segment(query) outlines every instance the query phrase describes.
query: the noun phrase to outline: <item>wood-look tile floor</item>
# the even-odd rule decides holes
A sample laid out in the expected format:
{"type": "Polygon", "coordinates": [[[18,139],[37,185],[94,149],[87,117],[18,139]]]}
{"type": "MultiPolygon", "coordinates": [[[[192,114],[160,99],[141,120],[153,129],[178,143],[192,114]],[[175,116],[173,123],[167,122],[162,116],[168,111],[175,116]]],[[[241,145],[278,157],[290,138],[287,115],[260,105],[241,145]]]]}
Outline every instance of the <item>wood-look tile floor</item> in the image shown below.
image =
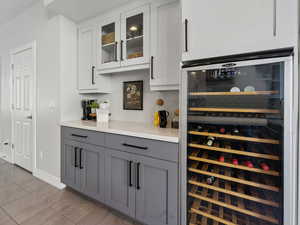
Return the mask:
{"type": "Polygon", "coordinates": [[[10,164],[0,159],[0,225],[137,225],[137,223],[133,222],[112,210],[73,191],[68,189],[63,190],[59,190],[36,178],[26,171],[16,166],[10,164]]]}

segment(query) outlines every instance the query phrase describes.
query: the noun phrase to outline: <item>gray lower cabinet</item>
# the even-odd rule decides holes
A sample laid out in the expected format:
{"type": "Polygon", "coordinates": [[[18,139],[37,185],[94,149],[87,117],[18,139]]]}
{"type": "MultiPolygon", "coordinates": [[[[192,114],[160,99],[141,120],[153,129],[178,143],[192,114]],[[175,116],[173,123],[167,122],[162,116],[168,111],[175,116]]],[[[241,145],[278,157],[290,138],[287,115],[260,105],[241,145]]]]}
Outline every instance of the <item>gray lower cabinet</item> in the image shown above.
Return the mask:
{"type": "Polygon", "coordinates": [[[106,203],[116,209],[148,225],[176,225],[178,217],[177,207],[178,201],[177,193],[178,183],[178,169],[176,163],[169,162],[148,157],[138,156],[134,154],[113,150],[107,149],[106,156],[106,203]]]}
{"type": "Polygon", "coordinates": [[[77,142],[64,139],[63,140],[62,142],[61,157],[62,162],[61,167],[61,178],[63,183],[70,187],[71,187],[76,190],[80,190],[80,182],[78,166],[78,151],[77,142]]]}
{"type": "Polygon", "coordinates": [[[91,197],[100,201],[105,201],[105,149],[101,147],[86,144],[82,144],[80,149],[79,154],[81,158],[81,162],[79,166],[80,170],[81,191],[85,194],[91,197]]]}
{"type": "Polygon", "coordinates": [[[95,199],[100,201],[104,201],[105,191],[105,150],[101,147],[69,140],[64,139],[62,145],[62,182],[71,187],[95,199]]]}
{"type": "Polygon", "coordinates": [[[178,160],[178,145],[173,143],[161,142],[153,140],[109,134],[99,133],[99,140],[96,132],[82,130],[69,128],[62,128],[62,167],[61,165],[62,182],[68,186],[94,199],[98,200],[146,225],[178,225],[178,160]]]}
{"type": "Polygon", "coordinates": [[[123,213],[132,217],[135,217],[135,188],[133,185],[133,166],[132,155],[124,152],[117,151],[111,150],[107,150],[106,155],[106,202],[107,204],[123,213]]]}
{"type": "Polygon", "coordinates": [[[178,192],[178,172],[177,164],[169,162],[145,157],[137,156],[135,157],[136,163],[137,182],[136,197],[136,219],[148,225],[172,225],[177,224],[178,216],[177,208],[178,200],[177,194],[178,192]]]}

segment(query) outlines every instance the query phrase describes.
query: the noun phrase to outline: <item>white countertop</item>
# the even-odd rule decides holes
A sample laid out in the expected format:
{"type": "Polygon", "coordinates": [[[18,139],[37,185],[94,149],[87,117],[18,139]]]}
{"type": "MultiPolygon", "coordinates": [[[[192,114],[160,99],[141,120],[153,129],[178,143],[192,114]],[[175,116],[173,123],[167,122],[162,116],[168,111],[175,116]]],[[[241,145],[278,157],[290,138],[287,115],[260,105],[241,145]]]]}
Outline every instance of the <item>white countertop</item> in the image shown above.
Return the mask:
{"type": "Polygon", "coordinates": [[[168,142],[179,143],[179,132],[177,129],[165,128],[156,128],[148,124],[135,122],[115,121],[111,121],[107,123],[90,121],[83,121],[71,121],[61,122],[61,126],[76,128],[89,130],[110,133],[124,135],[157,140],[164,141],[168,142]]]}

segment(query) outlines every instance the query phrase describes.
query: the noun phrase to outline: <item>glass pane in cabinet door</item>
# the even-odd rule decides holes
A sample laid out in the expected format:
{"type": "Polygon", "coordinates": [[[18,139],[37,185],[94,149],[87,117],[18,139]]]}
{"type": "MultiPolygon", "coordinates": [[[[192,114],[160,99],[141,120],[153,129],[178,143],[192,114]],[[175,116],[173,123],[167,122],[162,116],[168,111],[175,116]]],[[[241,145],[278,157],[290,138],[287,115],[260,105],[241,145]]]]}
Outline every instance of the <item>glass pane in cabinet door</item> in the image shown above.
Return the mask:
{"type": "Polygon", "coordinates": [[[143,57],[144,54],[143,49],[143,37],[144,33],[143,28],[143,13],[139,14],[131,17],[126,18],[126,41],[127,51],[126,56],[127,54],[127,59],[131,59],[136,58],[143,57]]]}
{"type": "Polygon", "coordinates": [[[101,42],[102,48],[102,64],[113,62],[115,62],[117,59],[117,46],[115,34],[115,23],[111,23],[102,27],[101,36],[102,34],[102,44],[101,42]]]}

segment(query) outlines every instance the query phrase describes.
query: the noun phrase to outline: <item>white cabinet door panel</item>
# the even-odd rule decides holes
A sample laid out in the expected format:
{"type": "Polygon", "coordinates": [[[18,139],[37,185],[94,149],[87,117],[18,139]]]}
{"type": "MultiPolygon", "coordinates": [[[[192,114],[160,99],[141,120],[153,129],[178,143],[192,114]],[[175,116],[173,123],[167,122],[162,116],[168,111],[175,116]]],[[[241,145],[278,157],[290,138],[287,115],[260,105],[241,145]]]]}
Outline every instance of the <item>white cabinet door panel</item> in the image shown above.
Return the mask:
{"type": "Polygon", "coordinates": [[[95,62],[95,42],[96,38],[95,33],[95,28],[96,27],[92,26],[91,27],[87,27],[82,29],[79,29],[78,46],[78,86],[79,90],[85,90],[96,89],[95,84],[95,66],[94,68],[95,62]]]}
{"type": "Polygon", "coordinates": [[[275,47],[277,38],[275,33],[276,29],[276,11],[274,6],[275,0],[254,0],[250,1],[232,0],[221,1],[217,0],[186,0],[182,2],[183,26],[186,18],[187,22],[187,44],[183,50],[187,47],[187,52],[183,52],[183,61],[220,56],[263,50],[275,47]]]}
{"type": "Polygon", "coordinates": [[[150,84],[152,90],[173,90],[179,89],[180,64],[181,58],[181,26],[180,5],[179,1],[164,1],[156,4],[152,4],[151,13],[151,50],[152,62],[150,73],[150,84]]]}

